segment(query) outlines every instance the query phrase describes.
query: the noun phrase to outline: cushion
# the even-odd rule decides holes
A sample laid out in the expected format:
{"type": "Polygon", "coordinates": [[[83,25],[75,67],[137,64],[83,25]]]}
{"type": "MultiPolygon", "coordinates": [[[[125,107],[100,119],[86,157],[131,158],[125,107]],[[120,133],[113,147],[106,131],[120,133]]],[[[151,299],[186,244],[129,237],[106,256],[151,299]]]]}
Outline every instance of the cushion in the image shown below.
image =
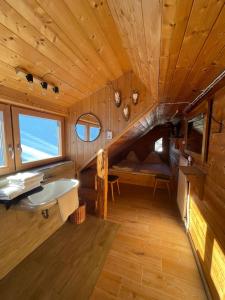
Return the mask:
{"type": "Polygon", "coordinates": [[[158,164],[162,163],[162,161],[158,153],[157,153],[153,151],[154,152],[149,153],[147,157],[145,158],[144,163],[158,164]]]}
{"type": "Polygon", "coordinates": [[[139,163],[139,161],[138,157],[137,157],[135,152],[134,151],[130,151],[127,156],[126,159],[128,161],[136,163],[139,163]]]}

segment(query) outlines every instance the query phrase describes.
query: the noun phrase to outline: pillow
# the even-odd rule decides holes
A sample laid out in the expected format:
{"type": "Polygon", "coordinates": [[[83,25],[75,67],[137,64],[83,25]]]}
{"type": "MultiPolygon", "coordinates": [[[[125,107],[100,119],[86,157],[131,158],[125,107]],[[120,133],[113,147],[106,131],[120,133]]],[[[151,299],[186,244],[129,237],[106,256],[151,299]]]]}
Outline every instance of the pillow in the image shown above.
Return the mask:
{"type": "Polygon", "coordinates": [[[136,163],[139,163],[139,159],[137,157],[135,152],[134,151],[130,151],[127,156],[126,159],[128,161],[136,163]]]}
{"type": "Polygon", "coordinates": [[[159,164],[163,163],[162,162],[161,158],[160,158],[159,154],[153,151],[154,152],[149,153],[147,157],[145,158],[144,163],[159,164]]]}

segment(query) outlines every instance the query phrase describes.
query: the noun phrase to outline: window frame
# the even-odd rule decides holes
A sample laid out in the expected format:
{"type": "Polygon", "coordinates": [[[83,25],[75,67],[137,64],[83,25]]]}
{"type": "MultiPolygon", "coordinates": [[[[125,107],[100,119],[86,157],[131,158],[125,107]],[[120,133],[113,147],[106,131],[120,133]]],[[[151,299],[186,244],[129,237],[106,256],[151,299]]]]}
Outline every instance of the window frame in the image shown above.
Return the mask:
{"type": "Polygon", "coordinates": [[[15,158],[15,162],[16,170],[21,170],[28,169],[34,167],[39,166],[50,163],[59,161],[64,159],[65,157],[65,121],[64,117],[63,117],[56,115],[38,111],[13,106],[12,109],[12,116],[13,132],[14,144],[15,158]],[[60,121],[61,124],[60,129],[60,155],[58,156],[46,159],[39,160],[26,163],[22,163],[21,154],[20,128],[19,127],[19,114],[20,114],[37,117],[59,121],[60,121]]]}
{"type": "Polygon", "coordinates": [[[0,176],[3,175],[14,172],[15,170],[15,158],[14,145],[12,128],[11,115],[10,105],[0,103],[0,109],[3,113],[3,119],[4,133],[4,137],[6,162],[6,166],[2,167],[0,167],[0,176]],[[11,146],[11,155],[9,149],[11,146]]]}

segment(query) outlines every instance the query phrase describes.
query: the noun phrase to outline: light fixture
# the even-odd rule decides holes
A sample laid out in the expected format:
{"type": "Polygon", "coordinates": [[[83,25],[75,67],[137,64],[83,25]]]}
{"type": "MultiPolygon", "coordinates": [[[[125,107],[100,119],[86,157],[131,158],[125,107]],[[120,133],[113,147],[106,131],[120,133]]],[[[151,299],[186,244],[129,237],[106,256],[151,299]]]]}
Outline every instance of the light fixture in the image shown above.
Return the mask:
{"type": "Polygon", "coordinates": [[[26,76],[26,78],[29,83],[33,83],[33,75],[30,73],[29,72],[26,76]]]}
{"type": "Polygon", "coordinates": [[[16,67],[15,69],[16,75],[23,79],[24,79],[27,81],[30,90],[33,90],[35,84],[39,85],[42,87],[41,92],[43,96],[47,94],[47,89],[52,90],[52,91],[55,95],[56,100],[59,96],[59,87],[52,83],[44,80],[44,77],[46,74],[42,78],[36,75],[34,75],[19,67],[16,67]]]}
{"type": "Polygon", "coordinates": [[[55,85],[52,89],[55,94],[58,94],[59,92],[59,88],[56,86],[55,85]]]}
{"type": "Polygon", "coordinates": [[[42,95],[45,96],[47,91],[48,85],[48,83],[44,81],[42,83],[41,81],[42,91],[42,95]]]}
{"type": "Polygon", "coordinates": [[[52,89],[55,94],[55,98],[58,99],[59,97],[59,88],[56,86],[55,85],[52,89]]]}
{"type": "Polygon", "coordinates": [[[30,73],[29,72],[26,76],[26,77],[29,87],[30,90],[33,90],[33,75],[30,73]]]}

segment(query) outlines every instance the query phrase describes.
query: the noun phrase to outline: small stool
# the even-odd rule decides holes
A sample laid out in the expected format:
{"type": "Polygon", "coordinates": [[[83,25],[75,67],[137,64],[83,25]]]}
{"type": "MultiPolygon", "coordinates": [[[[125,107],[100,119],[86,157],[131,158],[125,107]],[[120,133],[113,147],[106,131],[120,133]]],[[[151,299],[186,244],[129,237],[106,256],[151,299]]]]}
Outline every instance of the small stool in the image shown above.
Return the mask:
{"type": "Polygon", "coordinates": [[[160,183],[165,183],[167,187],[169,196],[169,200],[171,197],[171,192],[170,181],[170,177],[168,176],[162,175],[159,175],[155,176],[154,188],[153,195],[153,200],[155,199],[155,195],[157,187],[157,184],[160,183]]]}
{"type": "Polygon", "coordinates": [[[115,175],[108,175],[108,183],[110,184],[111,188],[112,198],[113,202],[115,201],[114,196],[113,184],[116,183],[117,183],[118,194],[120,195],[119,181],[119,177],[115,175]]]}

